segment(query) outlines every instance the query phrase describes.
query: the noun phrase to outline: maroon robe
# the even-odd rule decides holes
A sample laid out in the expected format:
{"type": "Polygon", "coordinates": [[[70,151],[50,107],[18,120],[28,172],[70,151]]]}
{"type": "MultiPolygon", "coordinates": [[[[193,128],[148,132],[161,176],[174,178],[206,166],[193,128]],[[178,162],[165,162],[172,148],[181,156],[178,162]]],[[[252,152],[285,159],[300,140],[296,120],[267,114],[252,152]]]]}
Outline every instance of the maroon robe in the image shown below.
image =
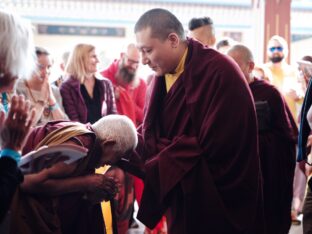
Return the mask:
{"type": "MultiPolygon", "coordinates": [[[[11,234],[39,234],[43,233],[48,234],[87,234],[91,233],[98,234],[102,234],[106,233],[100,204],[94,205],[83,198],[84,194],[83,192],[70,193],[58,196],[36,195],[27,194],[19,190],[14,199],[12,208],[11,229],[11,234]]],[[[73,177],[94,174],[95,164],[100,156],[94,146],[95,138],[95,134],[85,134],[70,139],[77,142],[77,144],[82,143],[84,147],[90,149],[87,157],[79,162],[76,169],[71,175],[73,177]]],[[[54,130],[72,123],[67,121],[55,121],[50,122],[43,126],[35,128],[30,135],[23,150],[23,155],[35,149],[38,143],[48,134],[54,130]]],[[[90,130],[91,126],[85,125],[90,130]]]]}
{"type": "Polygon", "coordinates": [[[293,182],[296,159],[296,145],[298,130],[292,115],[285,101],[277,89],[265,81],[256,79],[250,85],[251,90],[254,97],[255,102],[262,101],[267,101],[270,114],[270,125],[269,129],[259,132],[259,151],[263,178],[264,208],[266,224],[269,227],[266,233],[279,234],[288,234],[291,224],[291,207],[293,192],[293,182]]]}
{"type": "Polygon", "coordinates": [[[138,217],[148,228],[153,228],[160,219],[162,215],[166,213],[168,224],[168,230],[170,234],[197,233],[232,233],[256,233],[256,229],[262,230],[264,226],[262,208],[260,163],[257,148],[257,125],[253,99],[247,84],[237,66],[225,56],[212,49],[205,48],[194,40],[188,40],[188,51],[184,71],[167,94],[164,77],[156,77],[153,81],[153,88],[143,124],[138,152],[144,157],[146,170],[145,185],[138,217]]]}

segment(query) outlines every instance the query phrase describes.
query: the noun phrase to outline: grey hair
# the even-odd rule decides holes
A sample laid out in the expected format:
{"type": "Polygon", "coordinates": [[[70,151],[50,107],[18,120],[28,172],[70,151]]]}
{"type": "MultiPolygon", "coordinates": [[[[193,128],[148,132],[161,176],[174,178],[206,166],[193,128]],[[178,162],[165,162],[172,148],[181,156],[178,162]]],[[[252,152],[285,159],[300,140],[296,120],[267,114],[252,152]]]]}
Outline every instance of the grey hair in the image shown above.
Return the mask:
{"type": "Polygon", "coordinates": [[[104,117],[103,117],[93,124],[92,127],[96,135],[99,139],[104,140],[110,139],[116,141],[116,144],[114,150],[118,152],[125,152],[128,150],[134,149],[137,145],[138,141],[137,132],[134,124],[131,119],[124,115],[109,115],[104,117]]]}
{"type": "Polygon", "coordinates": [[[0,71],[1,72],[9,72],[13,76],[22,77],[26,77],[30,76],[33,71],[35,67],[36,56],[35,55],[35,49],[33,43],[33,34],[30,22],[29,21],[18,16],[13,13],[0,9],[0,61],[4,61],[4,71],[0,71]]]}

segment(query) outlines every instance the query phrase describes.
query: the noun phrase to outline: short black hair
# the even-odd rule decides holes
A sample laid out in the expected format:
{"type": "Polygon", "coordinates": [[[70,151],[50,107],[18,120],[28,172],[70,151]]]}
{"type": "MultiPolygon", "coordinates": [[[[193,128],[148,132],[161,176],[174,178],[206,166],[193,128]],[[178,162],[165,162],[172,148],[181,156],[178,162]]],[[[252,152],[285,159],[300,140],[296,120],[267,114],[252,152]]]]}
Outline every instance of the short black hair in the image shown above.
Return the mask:
{"type": "Polygon", "coordinates": [[[41,55],[50,55],[50,54],[46,49],[42,47],[36,46],[35,48],[35,52],[37,56],[37,57],[41,55]]]}
{"type": "Polygon", "coordinates": [[[203,26],[208,25],[212,26],[213,24],[213,20],[209,17],[204,17],[200,18],[192,18],[189,22],[188,27],[191,32],[193,30],[199,28],[203,26]]]}
{"type": "Polygon", "coordinates": [[[302,60],[307,61],[312,63],[312,56],[307,55],[303,57],[302,60]]]}
{"type": "Polygon", "coordinates": [[[216,47],[218,49],[224,46],[231,46],[232,42],[231,44],[230,39],[226,38],[222,39],[221,40],[217,42],[216,47]]]}
{"type": "Polygon", "coordinates": [[[159,8],[155,8],[144,13],[139,19],[135,25],[134,32],[136,33],[142,30],[147,28],[151,28],[152,37],[157,38],[164,40],[168,37],[169,34],[173,32],[175,33],[183,40],[185,39],[185,35],[183,27],[181,23],[177,18],[177,17],[167,10],[159,8]]]}

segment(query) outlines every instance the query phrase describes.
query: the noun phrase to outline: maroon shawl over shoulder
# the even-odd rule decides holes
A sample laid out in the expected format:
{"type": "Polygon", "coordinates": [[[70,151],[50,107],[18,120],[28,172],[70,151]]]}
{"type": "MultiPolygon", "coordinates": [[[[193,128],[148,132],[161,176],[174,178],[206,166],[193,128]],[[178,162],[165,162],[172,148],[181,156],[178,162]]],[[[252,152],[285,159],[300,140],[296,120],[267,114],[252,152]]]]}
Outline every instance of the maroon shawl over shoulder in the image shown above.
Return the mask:
{"type": "Polygon", "coordinates": [[[255,79],[250,85],[251,90],[254,97],[255,102],[262,101],[267,101],[269,107],[271,120],[269,129],[264,131],[259,131],[259,152],[261,160],[261,165],[263,177],[264,203],[265,218],[268,228],[267,233],[278,234],[288,233],[291,225],[291,217],[290,217],[293,192],[293,182],[295,166],[295,157],[297,136],[298,134],[297,127],[288,106],[279,92],[275,87],[262,80],[255,79]]]}
{"type": "Polygon", "coordinates": [[[257,147],[257,128],[255,111],[252,96],[242,74],[234,63],[224,56],[212,49],[205,48],[197,42],[190,40],[188,53],[184,71],[167,94],[166,91],[164,77],[155,77],[151,97],[143,124],[142,131],[143,151],[140,152],[146,160],[145,167],[146,171],[145,186],[138,217],[142,222],[150,228],[155,226],[165,212],[168,219],[169,234],[196,233],[257,233],[255,223],[263,228],[261,212],[261,197],[260,168],[257,147]]]}

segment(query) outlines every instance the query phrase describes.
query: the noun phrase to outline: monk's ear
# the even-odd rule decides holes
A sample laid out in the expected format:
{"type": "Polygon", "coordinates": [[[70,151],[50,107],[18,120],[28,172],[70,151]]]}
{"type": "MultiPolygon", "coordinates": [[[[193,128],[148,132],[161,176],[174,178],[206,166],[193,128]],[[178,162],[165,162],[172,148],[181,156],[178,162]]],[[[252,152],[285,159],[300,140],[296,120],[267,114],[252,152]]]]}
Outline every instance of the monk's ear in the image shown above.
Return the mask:
{"type": "Polygon", "coordinates": [[[253,61],[249,61],[249,65],[248,72],[250,73],[254,70],[255,64],[253,61]]]}
{"type": "Polygon", "coordinates": [[[179,36],[175,33],[171,33],[168,35],[168,39],[170,43],[172,48],[177,48],[180,42],[180,40],[179,36]]]}
{"type": "Polygon", "coordinates": [[[210,40],[210,45],[208,45],[212,47],[216,42],[216,37],[214,36],[212,36],[210,40]]]}

